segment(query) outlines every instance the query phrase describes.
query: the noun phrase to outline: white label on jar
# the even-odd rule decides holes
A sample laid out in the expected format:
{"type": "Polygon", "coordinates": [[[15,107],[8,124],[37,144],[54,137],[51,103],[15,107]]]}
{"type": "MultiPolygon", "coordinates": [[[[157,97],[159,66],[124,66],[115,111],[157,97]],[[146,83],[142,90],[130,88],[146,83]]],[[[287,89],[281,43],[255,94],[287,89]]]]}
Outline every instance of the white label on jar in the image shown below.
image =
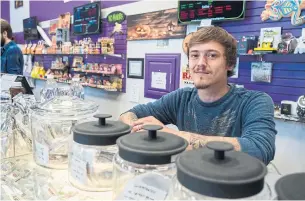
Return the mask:
{"type": "Polygon", "coordinates": [[[165,199],[167,194],[166,192],[154,187],[146,185],[147,184],[141,183],[137,183],[129,187],[131,188],[129,188],[127,187],[124,192],[123,199],[124,200],[163,200],[165,199]]]}
{"type": "Polygon", "coordinates": [[[72,177],[78,181],[83,184],[85,184],[87,180],[87,163],[76,156],[72,156],[71,173],[72,177]]]}
{"type": "Polygon", "coordinates": [[[159,175],[152,173],[148,173],[138,176],[133,180],[127,183],[124,190],[122,197],[118,198],[121,200],[165,200],[165,199],[167,195],[167,191],[164,191],[164,189],[168,189],[169,185],[170,184],[168,179],[166,179],[159,175]],[[149,186],[147,182],[149,182],[149,186]]]}
{"type": "Polygon", "coordinates": [[[43,165],[47,165],[49,161],[49,150],[47,146],[39,143],[36,140],[35,142],[35,153],[37,162],[43,165]]]}

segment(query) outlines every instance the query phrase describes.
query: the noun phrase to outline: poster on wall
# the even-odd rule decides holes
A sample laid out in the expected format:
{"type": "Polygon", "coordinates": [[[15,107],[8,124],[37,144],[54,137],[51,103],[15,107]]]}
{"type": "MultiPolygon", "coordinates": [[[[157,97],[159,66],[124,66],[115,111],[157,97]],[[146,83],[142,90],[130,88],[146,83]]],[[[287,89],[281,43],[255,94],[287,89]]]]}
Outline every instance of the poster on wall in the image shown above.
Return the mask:
{"type": "Polygon", "coordinates": [[[165,39],[169,39],[184,38],[186,35],[186,25],[178,25],[177,13],[177,9],[169,9],[160,11],[141,14],[133,15],[127,17],[127,27],[128,29],[127,40],[144,40],[165,39]]]}
{"type": "Polygon", "coordinates": [[[15,0],[14,5],[15,3],[15,7],[16,9],[20,7],[23,7],[23,0],[15,0]]]}
{"type": "Polygon", "coordinates": [[[271,83],[272,71],[272,63],[268,62],[252,62],[251,65],[251,82],[264,82],[271,83]]]}

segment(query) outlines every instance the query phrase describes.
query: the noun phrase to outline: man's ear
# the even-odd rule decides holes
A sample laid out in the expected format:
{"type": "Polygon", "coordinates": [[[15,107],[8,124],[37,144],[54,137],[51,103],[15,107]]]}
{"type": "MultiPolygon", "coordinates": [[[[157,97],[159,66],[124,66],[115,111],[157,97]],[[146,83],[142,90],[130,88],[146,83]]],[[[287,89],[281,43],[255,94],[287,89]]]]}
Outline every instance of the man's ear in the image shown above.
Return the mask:
{"type": "Polygon", "coordinates": [[[232,71],[233,71],[235,66],[233,65],[231,66],[227,66],[227,70],[232,71]]]}
{"type": "Polygon", "coordinates": [[[2,37],[7,38],[7,31],[3,31],[2,36],[2,37]]]}

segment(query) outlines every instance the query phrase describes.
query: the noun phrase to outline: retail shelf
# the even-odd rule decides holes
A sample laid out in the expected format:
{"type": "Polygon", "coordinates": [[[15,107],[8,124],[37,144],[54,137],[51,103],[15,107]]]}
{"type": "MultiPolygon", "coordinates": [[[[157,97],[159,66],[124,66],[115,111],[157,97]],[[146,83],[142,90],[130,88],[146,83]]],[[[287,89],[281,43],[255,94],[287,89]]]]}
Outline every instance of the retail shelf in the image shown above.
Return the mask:
{"type": "Polygon", "coordinates": [[[101,75],[106,77],[110,77],[115,76],[113,77],[117,76],[120,77],[123,75],[121,74],[108,74],[100,72],[96,72],[84,71],[86,72],[82,71],[76,71],[72,70],[70,71],[74,73],[85,74],[96,74],[101,75]]]}
{"type": "Polygon", "coordinates": [[[87,56],[85,57],[90,56],[92,56],[99,57],[97,56],[104,57],[118,58],[122,58],[123,60],[124,56],[123,54],[63,54],[59,53],[57,54],[23,54],[25,55],[40,56],[87,56]]]}
{"type": "MultiPolygon", "coordinates": [[[[109,92],[123,92],[121,91],[120,91],[116,89],[107,89],[95,86],[91,86],[85,85],[82,84],[83,87],[93,88],[109,92]]],[[[70,80],[69,82],[61,81],[56,80],[56,82],[60,83],[71,84],[70,80]]],[[[40,78],[31,78],[37,80],[41,80],[45,81],[48,79],[40,78]]]]}
{"type": "Polygon", "coordinates": [[[288,62],[299,63],[304,63],[305,61],[305,54],[283,54],[271,53],[267,53],[265,54],[238,54],[239,57],[241,61],[264,61],[280,63],[288,62]]]}

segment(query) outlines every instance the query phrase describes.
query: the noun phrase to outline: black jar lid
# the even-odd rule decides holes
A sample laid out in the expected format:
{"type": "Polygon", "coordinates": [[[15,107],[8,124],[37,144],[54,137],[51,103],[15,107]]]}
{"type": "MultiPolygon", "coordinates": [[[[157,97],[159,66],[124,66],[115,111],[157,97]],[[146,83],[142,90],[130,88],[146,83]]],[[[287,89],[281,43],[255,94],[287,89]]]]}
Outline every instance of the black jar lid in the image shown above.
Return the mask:
{"type": "Polygon", "coordinates": [[[301,173],[296,173],[287,175],[281,178],[276,182],[275,189],[278,196],[278,200],[305,200],[305,172],[301,173]]]}
{"type": "Polygon", "coordinates": [[[186,152],[180,155],[176,161],[177,167],[177,178],[180,183],[188,189],[202,195],[217,198],[227,198],[232,199],[249,197],[257,194],[264,188],[264,178],[267,173],[267,168],[261,161],[245,153],[233,151],[233,147],[231,144],[223,142],[210,142],[203,148],[186,152]]]}
{"type": "Polygon", "coordinates": [[[120,137],[131,132],[131,127],[128,125],[122,122],[118,121],[106,121],[106,118],[109,118],[113,116],[106,114],[99,114],[93,116],[98,119],[98,121],[94,121],[81,123],[74,126],[73,131],[73,140],[76,142],[80,144],[87,145],[92,145],[101,146],[112,145],[116,144],[116,140],[120,137]]]}
{"type": "Polygon", "coordinates": [[[117,144],[119,149],[119,156],[123,159],[130,162],[140,164],[149,164],[154,165],[167,164],[171,163],[175,161],[175,156],[180,153],[184,151],[188,146],[188,142],[184,139],[176,135],[164,132],[156,132],[163,127],[156,125],[146,125],[142,128],[148,131],[139,132],[121,137],[117,140],[117,144]]]}

